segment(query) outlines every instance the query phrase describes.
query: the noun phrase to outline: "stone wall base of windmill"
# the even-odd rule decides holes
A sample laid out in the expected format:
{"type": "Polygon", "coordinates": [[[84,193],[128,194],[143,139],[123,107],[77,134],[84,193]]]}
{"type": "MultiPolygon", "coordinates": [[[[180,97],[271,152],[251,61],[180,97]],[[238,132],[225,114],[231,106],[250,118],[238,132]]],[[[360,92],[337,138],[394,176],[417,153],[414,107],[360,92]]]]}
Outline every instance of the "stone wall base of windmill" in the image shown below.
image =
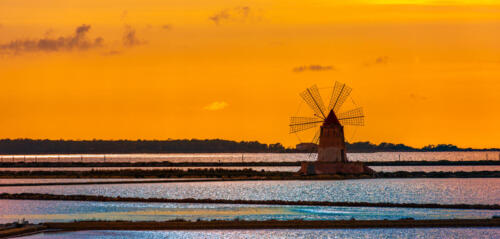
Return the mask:
{"type": "Polygon", "coordinates": [[[315,161],[313,162],[301,162],[301,168],[299,171],[300,174],[307,175],[315,175],[336,174],[370,174],[376,172],[360,162],[349,162],[345,163],[339,162],[329,162],[315,161]]]}

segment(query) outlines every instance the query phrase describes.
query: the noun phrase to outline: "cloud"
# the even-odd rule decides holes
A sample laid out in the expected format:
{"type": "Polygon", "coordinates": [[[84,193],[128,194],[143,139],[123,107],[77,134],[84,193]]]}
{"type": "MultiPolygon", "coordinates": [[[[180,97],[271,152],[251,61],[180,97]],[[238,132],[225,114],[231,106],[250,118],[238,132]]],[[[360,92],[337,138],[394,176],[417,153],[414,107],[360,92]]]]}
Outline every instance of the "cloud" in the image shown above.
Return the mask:
{"type": "Polygon", "coordinates": [[[170,24],[165,24],[160,27],[164,30],[171,30],[172,29],[172,25],[170,24]]]}
{"type": "Polygon", "coordinates": [[[213,21],[216,25],[219,25],[223,23],[230,22],[243,22],[250,18],[251,16],[254,12],[250,7],[246,6],[240,6],[230,9],[225,9],[209,17],[209,20],[213,21]]]}
{"type": "Polygon", "coordinates": [[[409,95],[410,99],[411,99],[415,101],[424,101],[428,99],[427,97],[412,93],[409,95]]]}
{"type": "Polygon", "coordinates": [[[217,110],[221,110],[227,107],[228,105],[228,103],[224,101],[216,101],[204,107],[205,110],[215,111],[217,110]]]}
{"type": "Polygon", "coordinates": [[[54,32],[54,29],[50,28],[51,29],[46,30],[44,34],[45,39],[46,38],[49,37],[54,34],[55,30],[54,32]]]}
{"type": "Polygon", "coordinates": [[[386,56],[380,56],[382,57],[377,57],[375,60],[375,64],[387,64],[389,62],[389,58],[386,56]]]}
{"type": "Polygon", "coordinates": [[[335,67],[331,65],[321,66],[323,65],[309,65],[307,66],[301,66],[293,68],[293,72],[300,73],[300,72],[309,71],[328,71],[335,70],[335,67]]]}
{"type": "Polygon", "coordinates": [[[105,56],[110,56],[117,55],[121,54],[121,52],[116,50],[112,50],[108,51],[101,54],[105,56]]]}
{"type": "Polygon", "coordinates": [[[389,63],[389,57],[387,56],[379,56],[374,60],[369,62],[365,62],[364,65],[366,67],[368,67],[376,65],[385,65],[389,63]]]}
{"type": "Polygon", "coordinates": [[[128,15],[128,11],[126,10],[124,10],[120,16],[120,20],[123,21],[125,21],[127,19],[128,15]]]}
{"type": "Polygon", "coordinates": [[[128,47],[133,47],[139,45],[145,44],[145,42],[140,40],[137,38],[135,29],[131,26],[129,25],[125,25],[125,30],[122,40],[123,38],[123,44],[128,47]]]}
{"type": "Polygon", "coordinates": [[[47,36],[40,39],[14,40],[8,43],[4,44],[0,44],[0,54],[5,53],[10,54],[8,53],[19,54],[25,52],[54,52],[63,51],[82,50],[80,51],[101,47],[104,41],[102,37],[98,37],[94,39],[88,39],[87,34],[90,30],[92,26],[83,24],[83,25],[77,27],[74,34],[69,36],[62,36],[55,38],[51,38],[47,36]]]}

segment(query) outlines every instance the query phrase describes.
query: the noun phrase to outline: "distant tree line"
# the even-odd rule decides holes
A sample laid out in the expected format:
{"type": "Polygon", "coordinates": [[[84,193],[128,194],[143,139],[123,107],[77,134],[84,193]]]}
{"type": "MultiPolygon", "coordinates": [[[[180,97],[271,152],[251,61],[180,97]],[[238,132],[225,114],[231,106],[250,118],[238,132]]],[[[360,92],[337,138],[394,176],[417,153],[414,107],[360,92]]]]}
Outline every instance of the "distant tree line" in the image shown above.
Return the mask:
{"type": "MultiPolygon", "coordinates": [[[[218,139],[210,139],[200,140],[196,139],[170,140],[44,140],[22,139],[2,139],[0,142],[0,154],[79,154],[84,153],[93,154],[116,153],[263,153],[267,152],[271,153],[300,152],[292,148],[285,148],[281,143],[269,144],[265,144],[254,141],[234,141],[218,139]]],[[[420,148],[415,148],[402,144],[382,143],[377,145],[369,142],[346,143],[347,152],[366,152],[421,151],[475,151],[500,150],[500,149],[483,149],[461,148],[449,144],[431,145],[420,148]]]]}
{"type": "Polygon", "coordinates": [[[409,146],[402,144],[396,144],[388,143],[384,142],[377,145],[369,142],[360,142],[350,143],[346,142],[346,147],[348,152],[432,152],[455,151],[500,151],[500,149],[498,148],[475,149],[471,148],[460,148],[454,145],[450,144],[445,144],[431,145],[425,146],[421,148],[417,148],[409,146]]]}
{"type": "Polygon", "coordinates": [[[115,153],[219,153],[246,152],[250,153],[265,152],[292,152],[294,149],[287,149],[279,143],[273,144],[263,144],[256,141],[243,141],[239,142],[219,139],[201,140],[195,139],[187,140],[58,140],[8,139],[4,139],[0,141],[0,154],[74,154],[87,153],[92,154],[115,153]]]}

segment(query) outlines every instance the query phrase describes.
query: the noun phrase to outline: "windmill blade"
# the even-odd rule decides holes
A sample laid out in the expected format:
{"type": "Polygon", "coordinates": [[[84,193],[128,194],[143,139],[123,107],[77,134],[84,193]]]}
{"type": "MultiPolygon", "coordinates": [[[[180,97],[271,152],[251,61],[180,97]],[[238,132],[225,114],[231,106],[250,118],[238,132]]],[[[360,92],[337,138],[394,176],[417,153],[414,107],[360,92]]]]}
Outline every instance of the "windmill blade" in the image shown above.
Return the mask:
{"type": "Polygon", "coordinates": [[[364,124],[364,115],[363,108],[359,107],[361,108],[357,108],[338,114],[338,119],[341,124],[344,125],[363,126],[364,124]]]}
{"type": "Polygon", "coordinates": [[[309,106],[314,112],[316,116],[321,118],[324,119],[326,118],[326,112],[323,100],[322,99],[318,89],[316,85],[311,86],[313,87],[308,88],[300,94],[300,95],[309,106]]]}
{"type": "Polygon", "coordinates": [[[290,120],[290,133],[294,133],[313,128],[317,126],[324,121],[317,118],[307,117],[291,117],[290,120]]]}
{"type": "Polygon", "coordinates": [[[321,129],[318,129],[315,134],[313,138],[312,143],[317,144],[319,144],[319,140],[321,131],[321,129]]]}
{"type": "Polygon", "coordinates": [[[352,90],[352,88],[351,88],[345,84],[339,82],[335,82],[334,88],[332,92],[328,109],[328,111],[333,110],[336,114],[341,107],[350,94],[352,90]]]}

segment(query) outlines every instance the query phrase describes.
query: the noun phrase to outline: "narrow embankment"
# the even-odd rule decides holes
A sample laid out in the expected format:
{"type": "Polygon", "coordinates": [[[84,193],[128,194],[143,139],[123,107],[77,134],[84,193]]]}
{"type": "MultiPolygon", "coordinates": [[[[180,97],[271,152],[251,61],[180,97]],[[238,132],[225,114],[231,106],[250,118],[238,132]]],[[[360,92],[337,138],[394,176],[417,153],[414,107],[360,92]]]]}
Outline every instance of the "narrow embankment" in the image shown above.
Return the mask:
{"type": "Polygon", "coordinates": [[[433,228],[484,227],[500,227],[500,219],[495,218],[489,219],[449,219],[427,220],[415,220],[411,219],[391,220],[317,220],[313,221],[299,220],[280,221],[276,220],[260,221],[245,221],[235,220],[229,221],[223,220],[201,221],[190,221],[178,220],[157,222],[157,221],[140,222],[124,221],[86,221],[64,222],[50,222],[39,224],[31,224],[16,228],[5,230],[0,230],[0,238],[15,237],[47,231],[55,232],[60,231],[106,230],[207,230],[234,229],[238,230],[267,229],[338,229],[361,228],[433,228]]]}
{"type": "Polygon", "coordinates": [[[94,181],[72,182],[51,182],[29,183],[0,183],[0,187],[13,187],[36,186],[56,186],[79,185],[95,185],[116,184],[133,184],[156,183],[174,183],[197,182],[206,182],[229,181],[237,181],[235,180],[227,180],[215,178],[202,179],[202,178],[198,179],[194,178],[190,179],[189,177],[185,179],[169,179],[147,180],[120,180],[112,181],[114,180],[104,181],[94,181]]]}
{"type": "Polygon", "coordinates": [[[433,220],[423,220],[404,219],[400,220],[359,220],[311,221],[300,220],[280,221],[275,220],[263,221],[181,221],[147,222],[109,221],[90,221],[59,223],[43,223],[49,229],[54,229],[70,231],[85,230],[202,230],[225,229],[298,229],[359,228],[406,228],[467,227],[500,227],[500,219],[455,219],[433,220]]]}
{"type": "Polygon", "coordinates": [[[262,180],[334,180],[349,179],[372,178],[500,178],[500,171],[447,172],[408,172],[404,171],[394,172],[377,172],[373,174],[351,175],[352,174],[318,175],[306,176],[293,172],[267,171],[258,171],[250,169],[218,169],[190,169],[186,170],[178,169],[153,169],[149,170],[139,169],[101,170],[102,169],[87,171],[33,171],[29,170],[23,171],[0,171],[0,178],[156,178],[160,179],[165,178],[210,178],[262,180]]]}
{"type": "Polygon", "coordinates": [[[37,225],[31,224],[29,225],[25,225],[18,227],[0,227],[0,238],[17,237],[24,235],[34,234],[41,231],[46,229],[46,227],[42,225],[37,225]]]}
{"type": "Polygon", "coordinates": [[[156,198],[117,197],[113,197],[86,195],[62,195],[48,194],[26,193],[14,194],[2,193],[0,195],[0,199],[19,200],[48,200],[71,201],[87,201],[110,202],[136,202],[159,203],[187,203],[210,204],[239,204],[262,205],[287,205],[310,206],[330,206],[353,207],[384,207],[407,208],[432,208],[455,209],[469,209],[492,210],[500,210],[500,205],[496,204],[489,205],[479,204],[427,204],[405,203],[382,203],[360,202],[340,202],[318,201],[294,201],[272,200],[236,200],[214,199],[196,199],[192,198],[180,199],[156,198]]]}

